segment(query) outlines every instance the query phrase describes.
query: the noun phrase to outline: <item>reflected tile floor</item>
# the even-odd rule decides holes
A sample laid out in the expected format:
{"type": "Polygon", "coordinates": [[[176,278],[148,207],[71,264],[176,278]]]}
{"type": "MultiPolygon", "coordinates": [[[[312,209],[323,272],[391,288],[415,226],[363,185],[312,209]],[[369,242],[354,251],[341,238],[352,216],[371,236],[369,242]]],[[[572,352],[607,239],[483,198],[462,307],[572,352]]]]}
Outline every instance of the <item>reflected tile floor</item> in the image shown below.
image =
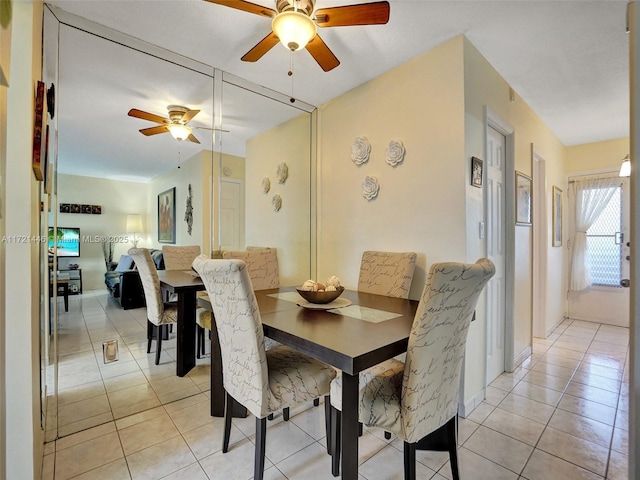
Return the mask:
{"type": "MultiPolygon", "coordinates": [[[[534,340],[533,353],[515,372],[502,374],[487,388],[485,401],[459,423],[459,458],[461,479],[469,480],[503,479],[548,480],[557,478],[627,480],[629,368],[628,363],[628,329],[567,319],[548,338],[534,340]]],[[[234,419],[229,453],[223,455],[221,451],[223,420],[209,416],[209,395],[207,375],[201,370],[195,378],[201,392],[172,402],[161,402],[131,415],[123,416],[46,444],[42,480],[87,479],[157,479],[220,480],[252,478],[254,442],[254,418],[234,419]]],[[[289,423],[278,416],[268,424],[265,470],[265,479],[332,479],[324,429],[324,408],[309,405],[292,411],[289,423]]],[[[360,480],[403,479],[402,442],[395,438],[386,441],[382,431],[366,428],[360,442],[360,480]]],[[[446,452],[418,452],[417,477],[423,479],[452,479],[446,452]]],[[[155,372],[139,349],[133,348],[131,361],[144,365],[141,370],[158,399],[171,382],[155,390],[153,383],[166,377],[164,368],[155,372]]],[[[108,381],[123,377],[124,390],[141,388],[140,378],[123,368],[108,381]]],[[[85,415],[93,414],[92,408],[84,407],[85,415]]],[[[104,392],[112,388],[105,379],[104,392]]],[[[94,384],[92,392],[101,391],[94,384]]]]}

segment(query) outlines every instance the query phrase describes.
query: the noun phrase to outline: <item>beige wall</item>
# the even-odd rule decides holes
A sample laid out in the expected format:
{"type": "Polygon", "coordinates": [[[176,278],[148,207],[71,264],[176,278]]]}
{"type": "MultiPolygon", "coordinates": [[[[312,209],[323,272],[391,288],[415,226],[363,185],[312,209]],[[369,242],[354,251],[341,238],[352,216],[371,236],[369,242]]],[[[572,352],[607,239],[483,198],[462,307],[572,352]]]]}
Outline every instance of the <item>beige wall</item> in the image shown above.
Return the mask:
{"type": "Polygon", "coordinates": [[[623,159],[626,155],[630,153],[630,148],[629,137],[568,147],[567,149],[566,174],[582,172],[596,171],[610,169],[619,170],[623,159]]]}
{"type": "Polygon", "coordinates": [[[432,50],[356,88],[321,107],[319,112],[318,151],[318,279],[337,274],[347,288],[356,288],[362,252],[366,250],[401,251],[415,251],[419,256],[410,295],[418,299],[425,284],[425,270],[432,263],[445,260],[465,261],[465,197],[464,124],[462,42],[457,39],[432,50]],[[355,165],[350,158],[351,146],[357,136],[366,136],[372,145],[370,161],[360,166],[355,165]],[[406,150],[404,162],[394,168],[386,164],[384,150],[392,139],[402,139],[406,150]],[[368,202],[361,193],[365,176],[376,176],[380,184],[379,196],[368,202]]]}
{"type": "MultiPolygon", "coordinates": [[[[565,152],[564,146],[519,96],[514,92],[514,101],[510,101],[510,86],[466,38],[464,42],[465,88],[465,155],[467,163],[471,156],[485,157],[486,131],[485,107],[487,107],[504,122],[514,130],[514,169],[532,177],[532,145],[546,161],[546,195],[548,199],[548,225],[551,221],[550,211],[551,185],[565,186],[564,170],[565,152]]],[[[532,254],[533,228],[523,226],[513,226],[513,219],[507,222],[515,241],[514,360],[522,357],[532,343],[532,261],[538,261],[532,254]]],[[[465,404],[484,387],[486,324],[483,310],[480,305],[477,311],[482,312],[472,325],[467,346],[465,369],[465,404]]],[[[552,325],[561,322],[564,312],[564,293],[566,289],[562,273],[566,261],[565,249],[550,249],[548,253],[547,303],[546,322],[552,325]]],[[[477,234],[479,222],[483,220],[482,190],[467,186],[467,244],[468,260],[472,261],[485,254],[486,244],[477,234]]],[[[550,243],[550,235],[546,241],[550,243]]]]}
{"type": "MultiPolygon", "coordinates": [[[[39,299],[39,244],[35,242],[6,243],[6,261],[4,265],[7,277],[12,279],[6,285],[5,295],[12,300],[6,303],[4,317],[8,322],[3,340],[5,353],[2,363],[8,367],[4,373],[6,385],[11,385],[6,391],[6,431],[9,438],[4,439],[6,450],[6,479],[40,478],[43,443],[43,431],[40,424],[39,299]]],[[[5,222],[5,235],[30,236],[38,233],[40,183],[35,181],[31,168],[32,150],[33,115],[25,115],[25,111],[33,113],[36,81],[41,78],[41,41],[43,6],[41,2],[13,2],[13,18],[11,48],[11,84],[7,92],[7,122],[6,126],[7,154],[5,193],[7,200],[5,222]]]]}
{"type": "MultiPolygon", "coordinates": [[[[125,232],[127,214],[141,214],[146,220],[147,212],[147,184],[141,183],[72,175],[58,174],[58,203],[101,205],[103,214],[98,215],[63,213],[57,214],[57,225],[61,227],[79,227],[82,235],[80,258],[60,258],[59,265],[62,269],[70,263],[78,263],[82,270],[84,291],[105,288],[104,279],[105,266],[101,242],[102,238],[111,237],[115,240],[113,260],[117,262],[120,256],[134,245],[128,240],[129,234],[125,232]]],[[[142,240],[138,246],[146,246],[142,240]]],[[[147,225],[142,225],[147,229],[147,225]]]]}
{"type": "Polygon", "coordinates": [[[245,198],[246,202],[245,245],[264,246],[277,248],[281,285],[300,285],[308,278],[310,261],[310,116],[304,114],[247,141],[245,198]],[[276,175],[277,167],[280,162],[287,163],[289,175],[285,183],[279,184],[276,175]],[[276,193],[282,197],[282,206],[279,212],[274,211],[271,200],[276,193]],[[267,194],[263,193],[262,180],[266,177],[270,178],[271,188],[267,194]]]}

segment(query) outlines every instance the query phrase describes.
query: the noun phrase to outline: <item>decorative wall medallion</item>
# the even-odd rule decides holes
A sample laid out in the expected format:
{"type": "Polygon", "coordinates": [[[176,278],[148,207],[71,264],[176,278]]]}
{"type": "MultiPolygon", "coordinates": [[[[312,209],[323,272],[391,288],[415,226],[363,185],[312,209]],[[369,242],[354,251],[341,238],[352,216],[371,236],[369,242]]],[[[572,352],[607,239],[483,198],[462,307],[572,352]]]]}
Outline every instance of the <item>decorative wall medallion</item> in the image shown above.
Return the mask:
{"type": "Polygon", "coordinates": [[[379,183],[376,177],[372,176],[366,176],[365,180],[362,187],[362,193],[363,197],[369,201],[377,197],[379,190],[379,183]]]}
{"type": "Polygon", "coordinates": [[[394,167],[403,161],[405,153],[405,149],[403,144],[401,140],[391,140],[385,150],[386,162],[390,165],[394,167]]]}
{"type": "Polygon", "coordinates": [[[273,196],[272,201],[272,205],[275,212],[277,212],[281,209],[282,203],[282,199],[280,195],[278,194],[277,194],[273,196]]]}
{"type": "Polygon", "coordinates": [[[351,149],[351,158],[353,162],[357,165],[361,165],[369,160],[371,149],[371,145],[368,139],[364,137],[356,137],[353,143],[351,149]]]}
{"type": "Polygon", "coordinates": [[[285,183],[288,177],[288,167],[286,163],[285,162],[281,162],[277,167],[277,177],[278,183],[283,184],[285,183]]]}
{"type": "Polygon", "coordinates": [[[189,235],[192,235],[193,216],[192,195],[192,188],[190,183],[188,186],[188,193],[186,201],[186,206],[185,215],[184,219],[187,224],[187,231],[189,235]]]}
{"type": "Polygon", "coordinates": [[[270,190],[271,185],[269,177],[264,177],[262,181],[262,189],[264,194],[267,194],[270,190]]]}

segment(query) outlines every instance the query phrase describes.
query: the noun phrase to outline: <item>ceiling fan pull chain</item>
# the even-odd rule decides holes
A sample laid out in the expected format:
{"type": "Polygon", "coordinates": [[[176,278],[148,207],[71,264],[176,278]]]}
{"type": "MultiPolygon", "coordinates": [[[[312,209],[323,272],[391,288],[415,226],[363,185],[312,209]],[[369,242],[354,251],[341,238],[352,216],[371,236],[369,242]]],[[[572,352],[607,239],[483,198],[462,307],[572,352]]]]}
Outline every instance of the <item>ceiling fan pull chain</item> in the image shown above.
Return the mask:
{"type": "Polygon", "coordinates": [[[178,169],[182,168],[181,167],[181,151],[179,147],[178,152],[178,169]]]}
{"type": "Polygon", "coordinates": [[[293,103],[295,102],[294,93],[294,87],[293,68],[293,51],[291,51],[290,54],[290,68],[287,75],[291,77],[291,93],[290,102],[293,103]]]}

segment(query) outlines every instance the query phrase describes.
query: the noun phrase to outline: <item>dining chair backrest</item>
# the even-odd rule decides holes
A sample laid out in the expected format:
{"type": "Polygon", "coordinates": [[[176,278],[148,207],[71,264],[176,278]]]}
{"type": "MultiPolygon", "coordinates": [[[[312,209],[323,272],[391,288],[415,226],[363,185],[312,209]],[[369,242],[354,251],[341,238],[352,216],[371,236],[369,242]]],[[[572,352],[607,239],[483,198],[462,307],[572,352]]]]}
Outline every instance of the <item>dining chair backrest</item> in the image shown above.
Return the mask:
{"type": "Polygon", "coordinates": [[[132,248],[127,252],[133,259],[137,268],[143,288],[146,302],[147,314],[148,320],[157,325],[161,322],[162,316],[164,309],[162,299],[159,279],[156,267],[148,249],[140,248],[132,248]]]}
{"type": "Polygon", "coordinates": [[[469,325],[480,293],[495,272],[495,267],[491,261],[485,258],[473,264],[450,262],[431,265],[423,293],[416,312],[409,339],[402,386],[401,411],[405,440],[410,443],[416,442],[443,425],[457,414],[460,375],[469,325]]]}
{"type": "Polygon", "coordinates": [[[280,287],[278,260],[277,259],[277,250],[274,248],[262,249],[244,251],[223,251],[223,259],[242,259],[247,265],[248,271],[254,290],[262,290],[280,287]]]}
{"type": "Polygon", "coordinates": [[[415,252],[397,252],[365,251],[362,256],[357,291],[408,299],[417,256],[415,252]]]}
{"type": "Polygon", "coordinates": [[[257,302],[245,262],[237,259],[225,259],[219,260],[207,259],[200,256],[193,261],[193,266],[202,279],[210,299],[218,333],[222,358],[223,384],[225,391],[257,417],[262,418],[268,413],[268,372],[262,325],[257,302]]]}
{"type": "Polygon", "coordinates": [[[187,246],[183,246],[163,245],[162,249],[164,260],[166,270],[190,270],[193,260],[201,253],[201,249],[199,245],[187,246]]]}

